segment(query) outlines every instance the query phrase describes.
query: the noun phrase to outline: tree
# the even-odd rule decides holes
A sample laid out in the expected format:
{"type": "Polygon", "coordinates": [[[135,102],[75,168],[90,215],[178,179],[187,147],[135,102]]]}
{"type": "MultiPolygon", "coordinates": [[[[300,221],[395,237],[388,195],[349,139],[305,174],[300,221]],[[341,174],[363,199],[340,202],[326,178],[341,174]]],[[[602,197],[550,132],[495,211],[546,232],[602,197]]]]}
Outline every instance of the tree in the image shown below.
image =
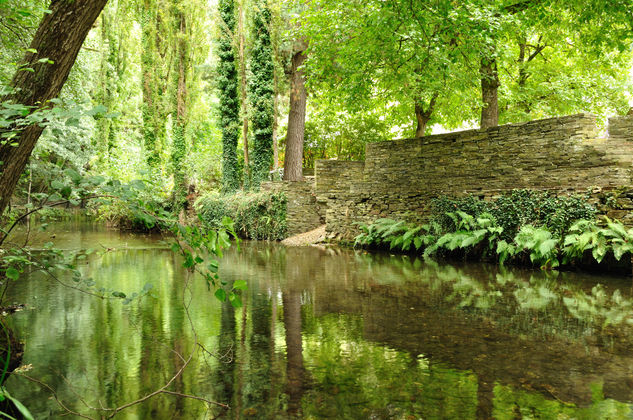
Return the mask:
{"type": "Polygon", "coordinates": [[[175,208],[179,211],[183,207],[187,190],[187,183],[185,177],[184,161],[187,151],[186,133],[187,117],[187,75],[190,65],[187,38],[187,22],[184,8],[186,4],[179,0],[175,0],[172,9],[175,34],[176,77],[174,77],[175,94],[172,112],[173,123],[171,161],[174,183],[173,196],[175,208]]]}
{"type": "Polygon", "coordinates": [[[415,7],[410,2],[373,0],[367,1],[318,0],[309,2],[301,18],[301,34],[311,41],[305,66],[308,80],[314,95],[324,96],[335,102],[345,102],[350,112],[356,113],[378,98],[392,106],[391,111],[405,130],[422,136],[432,120],[450,127],[459,125],[464,118],[471,119],[477,102],[473,96],[474,88],[472,68],[465,63],[463,45],[457,40],[460,32],[459,22],[450,3],[438,1],[424,8],[415,7]]]}
{"type": "MultiPolygon", "coordinates": [[[[50,13],[45,14],[23,60],[23,65],[16,72],[11,82],[14,91],[2,100],[34,108],[49,107],[50,101],[58,96],[68,76],[86,36],[108,0],[57,0],[51,2],[50,13]]],[[[1,141],[0,146],[0,216],[6,207],[36,143],[43,131],[42,125],[34,124],[22,130],[13,138],[7,139],[5,135],[11,132],[11,128],[0,130],[1,141]]]]}
{"type": "Polygon", "coordinates": [[[630,6],[619,2],[588,7],[586,12],[581,2],[572,2],[579,7],[575,11],[566,2],[518,1],[513,2],[470,0],[454,4],[443,1],[432,1],[419,8],[404,0],[370,1],[313,0],[301,19],[301,32],[310,43],[305,67],[312,97],[319,97],[352,114],[362,112],[378,100],[390,105],[389,119],[394,119],[394,133],[415,132],[416,137],[424,135],[432,124],[439,124],[446,128],[472,126],[478,119],[482,128],[513,122],[577,112],[610,112],[621,109],[629,90],[630,42],[630,6]]]}
{"type": "Polygon", "coordinates": [[[161,162],[161,149],[164,145],[165,137],[165,114],[162,102],[162,94],[165,90],[164,85],[166,76],[163,72],[164,64],[160,52],[163,48],[164,38],[164,24],[160,16],[158,0],[144,0],[140,5],[139,14],[142,32],[141,37],[142,42],[141,61],[141,79],[143,100],[142,111],[143,133],[143,141],[148,166],[153,169],[159,169],[161,162]]]}
{"type": "Polygon", "coordinates": [[[222,131],[222,146],[223,150],[222,161],[222,187],[224,192],[232,192],[240,188],[240,178],[238,169],[237,148],[239,124],[239,105],[237,85],[238,84],[233,39],[235,31],[235,9],[234,0],[220,0],[218,4],[221,21],[221,33],[218,43],[218,50],[219,60],[218,71],[219,75],[218,82],[220,101],[220,124],[222,131]]]}
{"type": "Polygon", "coordinates": [[[294,44],[293,53],[291,61],[292,64],[290,76],[290,109],[288,119],[288,127],[286,139],[286,147],[284,165],[284,180],[293,181],[298,181],[302,180],[303,176],[302,170],[303,166],[303,151],[305,127],[307,94],[305,83],[305,78],[302,66],[306,58],[307,42],[302,39],[297,39],[294,44]]]}
{"type": "Polygon", "coordinates": [[[247,92],[247,82],[246,69],[247,65],[246,58],[246,29],[244,23],[246,10],[245,5],[246,0],[239,0],[238,9],[238,23],[239,45],[239,68],[240,90],[241,113],[242,117],[242,138],[244,154],[244,168],[245,182],[250,185],[250,170],[249,147],[248,141],[249,133],[249,124],[247,92]]]}
{"type": "Polygon", "coordinates": [[[258,186],[268,175],[272,161],[273,102],[273,74],[274,70],[270,35],[269,31],[271,18],[271,13],[265,0],[258,0],[255,4],[253,20],[253,37],[250,63],[251,67],[251,76],[249,82],[249,97],[251,105],[251,115],[253,132],[252,175],[253,185],[258,186]]]}

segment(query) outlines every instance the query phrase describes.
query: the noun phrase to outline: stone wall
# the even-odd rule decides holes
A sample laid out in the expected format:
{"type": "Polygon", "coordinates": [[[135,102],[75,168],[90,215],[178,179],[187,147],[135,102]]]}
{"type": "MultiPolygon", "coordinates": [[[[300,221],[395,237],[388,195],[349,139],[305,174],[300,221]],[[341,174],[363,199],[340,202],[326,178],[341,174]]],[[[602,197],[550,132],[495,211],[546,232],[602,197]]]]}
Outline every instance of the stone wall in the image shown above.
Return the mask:
{"type": "Polygon", "coordinates": [[[314,177],[306,177],[305,181],[301,182],[280,181],[274,182],[264,182],[261,186],[262,190],[277,192],[285,192],[287,199],[287,218],[288,236],[291,236],[312,230],[324,224],[325,218],[324,212],[320,212],[322,208],[317,204],[314,188],[314,177]]]}
{"type": "MultiPolygon", "coordinates": [[[[633,184],[633,116],[609,119],[608,138],[599,138],[594,115],[579,114],[570,116],[506,125],[483,130],[471,130],[411,139],[372,143],[367,145],[365,162],[317,161],[315,169],[316,202],[324,208],[328,234],[339,239],[350,239],[357,234],[357,222],[370,222],[382,216],[419,222],[425,219],[431,198],[443,195],[457,196],[467,194],[474,194],[484,198],[492,197],[505,191],[520,188],[547,190],[560,194],[592,192],[599,195],[609,191],[624,191],[633,184]]],[[[629,213],[627,193],[620,193],[618,197],[625,202],[619,209],[621,218],[629,213]]]]}

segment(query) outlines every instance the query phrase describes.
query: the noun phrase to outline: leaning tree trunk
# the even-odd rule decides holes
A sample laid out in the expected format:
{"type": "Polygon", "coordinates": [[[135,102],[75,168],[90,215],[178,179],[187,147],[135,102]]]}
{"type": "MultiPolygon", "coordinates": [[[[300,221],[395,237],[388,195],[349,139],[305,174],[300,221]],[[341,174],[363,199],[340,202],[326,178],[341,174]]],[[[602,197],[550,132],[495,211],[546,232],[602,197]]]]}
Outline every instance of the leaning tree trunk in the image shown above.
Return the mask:
{"type": "Polygon", "coordinates": [[[500,85],[497,69],[497,64],[495,58],[484,58],[481,59],[480,73],[482,97],[483,105],[481,113],[481,119],[480,128],[482,129],[498,126],[498,89],[500,85]]]}
{"type": "Polygon", "coordinates": [[[307,95],[303,70],[300,68],[303,64],[306,58],[305,53],[307,46],[306,42],[300,41],[292,58],[291,82],[290,95],[290,109],[289,113],[284,166],[284,180],[293,181],[300,181],[303,177],[302,169],[303,165],[303,146],[304,138],[307,95]]]}
{"type": "MultiPolygon", "coordinates": [[[[35,71],[17,71],[10,84],[17,90],[7,98],[2,98],[2,101],[9,100],[15,103],[33,107],[47,107],[50,100],[58,96],[76,59],[78,53],[90,29],[108,0],[52,0],[50,7],[50,12],[44,16],[30,45],[29,51],[24,58],[25,67],[35,71]],[[38,61],[45,58],[51,60],[53,64],[38,61]]],[[[44,129],[38,125],[31,125],[23,130],[12,141],[16,146],[6,143],[0,145],[0,216],[4,212],[35,145],[44,129]]]]}

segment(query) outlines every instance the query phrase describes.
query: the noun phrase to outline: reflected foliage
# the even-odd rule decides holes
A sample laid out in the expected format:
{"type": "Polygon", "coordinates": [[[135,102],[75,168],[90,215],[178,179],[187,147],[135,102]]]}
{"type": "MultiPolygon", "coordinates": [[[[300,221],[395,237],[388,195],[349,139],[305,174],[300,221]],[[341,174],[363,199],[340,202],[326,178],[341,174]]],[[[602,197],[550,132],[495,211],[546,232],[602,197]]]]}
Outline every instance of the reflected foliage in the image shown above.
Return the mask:
{"type": "MultiPolygon", "coordinates": [[[[191,311],[197,337],[211,354],[200,351],[173,390],[206,396],[231,406],[229,412],[191,400],[178,400],[166,395],[124,414],[123,418],[258,418],[282,419],[297,418],[385,419],[404,418],[452,419],[537,417],[542,418],[622,418],[629,414],[633,394],[627,381],[632,373],[629,292],[616,291],[617,279],[609,279],[611,286],[597,286],[597,278],[587,275],[511,270],[484,265],[443,265],[415,258],[312,248],[286,248],[260,243],[244,244],[241,252],[227,251],[221,261],[219,274],[232,288],[241,278],[250,284],[248,290],[240,291],[244,306],[238,309],[209,295],[203,281],[191,281],[191,311]],[[605,323],[607,313],[615,319],[605,323]]],[[[24,361],[34,365],[32,374],[53,385],[63,399],[82,409],[73,392],[80,391],[87,402],[115,404],[130,400],[163,382],[181,362],[171,350],[187,351],[193,339],[182,309],[182,283],[188,274],[179,260],[163,249],[151,249],[152,237],[122,237],[113,250],[80,266],[83,274],[94,278],[97,284],[128,291],[147,281],[154,285],[151,295],[123,307],[119,301],[98,301],[44,281],[35,274],[24,282],[24,290],[10,290],[10,299],[25,300],[31,308],[14,316],[14,328],[32,331],[24,361]],[[125,249],[126,240],[137,249],[125,249]]],[[[15,376],[7,382],[10,393],[23,400],[28,396],[34,416],[58,410],[46,392],[15,376]]],[[[114,243],[112,237],[86,229],[84,242],[114,243]]]]}

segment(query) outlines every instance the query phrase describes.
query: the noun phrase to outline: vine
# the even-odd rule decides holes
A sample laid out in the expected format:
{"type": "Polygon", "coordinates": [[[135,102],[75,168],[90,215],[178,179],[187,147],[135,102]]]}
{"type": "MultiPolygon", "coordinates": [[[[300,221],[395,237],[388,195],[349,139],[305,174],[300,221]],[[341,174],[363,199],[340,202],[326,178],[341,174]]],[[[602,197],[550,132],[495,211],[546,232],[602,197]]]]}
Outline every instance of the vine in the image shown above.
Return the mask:
{"type": "Polygon", "coordinates": [[[272,163],[273,152],[272,147],[272,141],[274,114],[274,92],[273,88],[274,82],[274,67],[270,31],[271,13],[269,8],[264,0],[257,0],[253,20],[254,39],[250,62],[251,66],[251,76],[249,82],[249,96],[252,112],[253,140],[253,184],[256,188],[263,180],[267,179],[272,163]]]}
{"type": "Polygon", "coordinates": [[[222,187],[224,192],[232,192],[240,188],[240,178],[237,154],[237,148],[238,134],[240,122],[239,117],[238,80],[232,36],[235,30],[235,11],[234,0],[220,0],[218,6],[223,26],[218,43],[218,53],[220,61],[218,67],[218,84],[220,100],[220,124],[222,135],[222,187]]]}

